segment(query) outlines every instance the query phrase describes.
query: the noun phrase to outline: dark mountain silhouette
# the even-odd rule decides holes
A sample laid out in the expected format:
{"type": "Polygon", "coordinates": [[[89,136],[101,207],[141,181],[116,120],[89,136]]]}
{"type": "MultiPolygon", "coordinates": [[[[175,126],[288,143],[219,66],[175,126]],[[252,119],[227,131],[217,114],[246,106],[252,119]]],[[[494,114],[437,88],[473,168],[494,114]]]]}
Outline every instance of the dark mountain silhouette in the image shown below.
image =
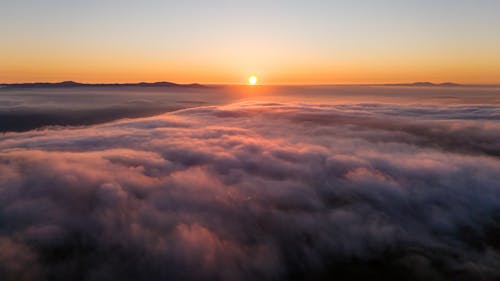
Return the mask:
{"type": "Polygon", "coordinates": [[[125,83],[121,84],[117,83],[107,84],[92,84],[80,83],[72,81],[66,81],[58,83],[48,83],[44,82],[38,83],[27,83],[5,84],[0,84],[0,88],[7,89],[33,88],[68,88],[91,87],[171,87],[194,88],[207,88],[208,86],[203,85],[195,83],[191,84],[179,84],[171,82],[159,82],[149,83],[145,82],[135,83],[125,83]]]}
{"type": "Polygon", "coordinates": [[[446,86],[444,87],[449,86],[453,87],[456,86],[461,86],[461,84],[454,83],[450,82],[447,82],[439,84],[439,86],[446,86]]]}
{"type": "Polygon", "coordinates": [[[437,83],[427,82],[417,82],[413,83],[409,83],[389,84],[383,84],[383,86],[398,86],[417,87],[452,87],[463,86],[463,85],[455,83],[449,82],[441,83],[435,84],[437,83]]]}

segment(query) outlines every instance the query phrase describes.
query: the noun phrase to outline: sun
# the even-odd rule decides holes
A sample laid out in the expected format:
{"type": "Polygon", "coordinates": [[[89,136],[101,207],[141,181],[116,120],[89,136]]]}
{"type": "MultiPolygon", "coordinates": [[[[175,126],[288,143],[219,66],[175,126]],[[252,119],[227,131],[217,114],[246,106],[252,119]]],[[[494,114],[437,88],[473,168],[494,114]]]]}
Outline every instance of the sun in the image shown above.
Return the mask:
{"type": "Polygon", "coordinates": [[[249,77],[248,78],[248,84],[252,86],[257,85],[258,81],[258,77],[254,75],[253,75],[249,77]]]}

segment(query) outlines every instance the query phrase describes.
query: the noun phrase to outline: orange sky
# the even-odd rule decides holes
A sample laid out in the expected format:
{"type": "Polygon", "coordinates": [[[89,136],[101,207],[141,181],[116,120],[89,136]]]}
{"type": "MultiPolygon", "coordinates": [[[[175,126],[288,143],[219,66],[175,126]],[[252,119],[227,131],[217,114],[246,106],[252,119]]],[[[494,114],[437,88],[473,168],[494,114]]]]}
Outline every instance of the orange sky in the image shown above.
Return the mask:
{"type": "Polygon", "coordinates": [[[454,1],[420,1],[400,3],[388,0],[377,2],[363,0],[355,4],[344,1],[313,1],[306,3],[299,1],[254,1],[251,6],[242,1],[213,1],[210,5],[192,1],[160,1],[148,0],[143,2],[121,1],[118,6],[108,2],[76,0],[70,4],[54,0],[48,0],[42,5],[38,0],[10,1],[0,12],[0,83],[47,81],[52,82],[70,80],[93,83],[172,81],[182,83],[245,83],[248,75],[257,74],[263,84],[314,84],[407,82],[420,81],[472,83],[500,83],[500,21],[493,11],[500,9],[499,2],[483,0],[470,4],[454,1]],[[446,2],[453,3],[457,10],[450,11],[446,2]]]}
{"type": "Polygon", "coordinates": [[[53,82],[70,80],[91,83],[174,81],[181,83],[197,82],[202,83],[244,83],[249,75],[254,74],[258,75],[261,83],[270,84],[318,84],[341,83],[374,83],[428,81],[440,82],[449,81],[465,83],[498,83],[500,75],[500,61],[441,61],[433,62],[423,61],[419,62],[349,61],[303,61],[277,62],[270,59],[251,66],[243,59],[241,64],[234,60],[226,61],[222,58],[197,62],[193,61],[175,61],[135,60],[127,56],[104,59],[100,59],[93,55],[70,58],[64,58],[49,56],[34,58],[23,56],[23,60],[10,61],[6,59],[0,67],[0,76],[3,82],[17,82],[46,81],[53,82]]]}

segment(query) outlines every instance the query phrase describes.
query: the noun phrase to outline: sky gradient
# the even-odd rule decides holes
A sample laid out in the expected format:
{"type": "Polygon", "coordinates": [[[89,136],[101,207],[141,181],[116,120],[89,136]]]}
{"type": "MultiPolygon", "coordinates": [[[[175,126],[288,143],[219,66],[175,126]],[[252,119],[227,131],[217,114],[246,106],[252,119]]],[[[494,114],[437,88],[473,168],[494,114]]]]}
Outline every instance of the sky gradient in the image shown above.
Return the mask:
{"type": "Polygon", "coordinates": [[[248,75],[257,74],[263,84],[277,84],[377,83],[423,81],[473,83],[500,83],[500,0],[457,1],[446,0],[398,1],[394,0],[324,1],[234,1],[153,1],[77,0],[73,1],[51,0],[19,0],[2,2],[0,9],[0,83],[73,80],[96,83],[117,82],[158,81],[168,80],[183,83],[245,83],[248,75]]]}

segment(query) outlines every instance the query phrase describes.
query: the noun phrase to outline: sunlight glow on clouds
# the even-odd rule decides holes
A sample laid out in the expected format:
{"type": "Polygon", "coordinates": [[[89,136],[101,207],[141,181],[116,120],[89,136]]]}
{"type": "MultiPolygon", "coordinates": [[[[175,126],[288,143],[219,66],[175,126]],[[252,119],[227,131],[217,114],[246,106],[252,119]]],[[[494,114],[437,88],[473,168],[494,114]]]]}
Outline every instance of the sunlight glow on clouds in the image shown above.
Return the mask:
{"type": "Polygon", "coordinates": [[[500,208],[500,125],[500,108],[491,106],[409,106],[374,104],[319,105],[263,103],[241,103],[219,107],[200,107],[152,117],[78,128],[50,128],[22,133],[7,133],[0,136],[0,275],[9,280],[64,280],[157,280],[163,278],[190,280],[274,280],[316,278],[339,279],[356,273],[361,279],[374,274],[386,280],[400,280],[402,272],[416,270],[413,280],[449,280],[449,276],[462,276],[464,280],[499,278],[498,215],[500,208]],[[415,113],[426,117],[419,121],[413,119],[415,113]]]}

